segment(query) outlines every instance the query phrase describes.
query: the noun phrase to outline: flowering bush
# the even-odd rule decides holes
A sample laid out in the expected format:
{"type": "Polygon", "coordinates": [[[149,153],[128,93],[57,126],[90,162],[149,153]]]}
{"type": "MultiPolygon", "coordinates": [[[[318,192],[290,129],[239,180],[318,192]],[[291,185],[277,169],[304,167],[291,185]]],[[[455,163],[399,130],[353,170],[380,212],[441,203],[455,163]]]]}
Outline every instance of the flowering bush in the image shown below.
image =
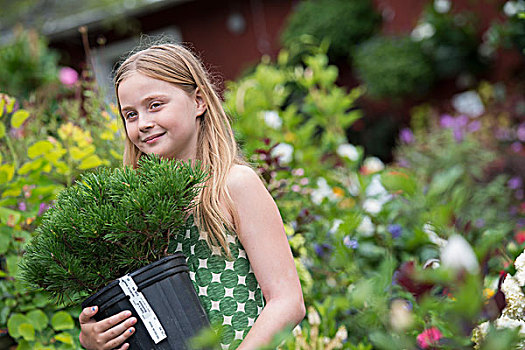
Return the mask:
{"type": "Polygon", "coordinates": [[[41,292],[28,292],[18,278],[18,263],[27,243],[40,222],[42,215],[53,202],[58,192],[71,183],[81,173],[102,165],[118,164],[121,153],[117,145],[122,136],[118,130],[115,117],[111,117],[111,109],[106,106],[99,95],[92,93],[84,101],[83,108],[89,112],[88,117],[80,119],[74,112],[75,99],[62,99],[53,103],[62,104],[71,112],[67,122],[56,119],[56,130],[48,125],[43,128],[42,121],[36,118],[40,106],[33,104],[24,109],[18,101],[6,95],[0,95],[0,203],[0,291],[3,297],[0,303],[0,327],[6,347],[13,337],[18,344],[18,349],[51,348],[64,349],[78,349],[78,327],[75,322],[79,312],[78,308],[67,309],[53,303],[41,292]]]}
{"type": "MultiPolygon", "coordinates": [[[[386,349],[425,348],[472,349],[471,333],[477,325],[488,319],[498,318],[502,309],[501,294],[497,292],[497,280],[508,261],[505,244],[516,245],[515,237],[520,231],[520,215],[513,208],[521,203],[515,192],[522,182],[508,174],[494,174],[492,170],[499,154],[498,141],[492,136],[494,129],[488,114],[497,105],[493,98],[487,98],[487,86],[456,96],[450,104],[458,111],[436,118],[428,108],[424,115],[414,117],[414,127],[402,130],[394,164],[386,167],[378,158],[364,156],[362,150],[347,141],[343,132],[324,123],[333,116],[326,111],[343,110],[338,100],[326,99],[322,109],[305,108],[315,95],[325,91],[330,96],[330,85],[323,85],[323,77],[333,77],[334,68],[317,62],[327,62],[318,55],[304,58],[304,64],[296,67],[285,65],[287,54],[282,52],[278,64],[263,63],[237,84],[231,84],[225,103],[236,118],[236,130],[245,147],[246,153],[256,165],[278,203],[301,278],[307,305],[315,307],[320,321],[312,328],[312,315],[294,336],[283,341],[282,349],[307,349],[316,345],[304,339],[327,337],[324,347],[336,338],[340,327],[346,327],[347,340],[339,346],[346,349],[363,348],[386,349]],[[251,127],[254,118],[260,118],[262,127],[256,130],[251,127]],[[305,78],[310,79],[311,85],[301,85],[305,78]],[[305,128],[315,121],[318,126],[305,128]],[[313,149],[304,139],[315,145],[313,149]]],[[[513,333],[493,327],[484,339],[483,348],[508,349],[519,340],[513,333]],[[502,340],[494,346],[492,338],[502,340]]]]}

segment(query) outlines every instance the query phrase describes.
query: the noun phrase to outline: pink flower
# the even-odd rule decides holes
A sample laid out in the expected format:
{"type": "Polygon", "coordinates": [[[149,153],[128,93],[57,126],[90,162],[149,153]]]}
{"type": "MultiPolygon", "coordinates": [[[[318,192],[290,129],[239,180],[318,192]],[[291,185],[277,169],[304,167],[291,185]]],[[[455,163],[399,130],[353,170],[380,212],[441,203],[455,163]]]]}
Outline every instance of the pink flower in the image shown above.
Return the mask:
{"type": "Polygon", "coordinates": [[[417,340],[418,344],[422,349],[426,349],[433,345],[437,345],[438,341],[441,339],[442,335],[440,331],[436,327],[432,327],[432,328],[424,330],[422,333],[417,336],[417,340]]]}
{"type": "Polygon", "coordinates": [[[75,84],[78,80],[79,75],[78,75],[77,71],[72,68],[68,67],[64,67],[60,69],[59,74],[59,79],[61,83],[67,86],[71,86],[75,84]]]}

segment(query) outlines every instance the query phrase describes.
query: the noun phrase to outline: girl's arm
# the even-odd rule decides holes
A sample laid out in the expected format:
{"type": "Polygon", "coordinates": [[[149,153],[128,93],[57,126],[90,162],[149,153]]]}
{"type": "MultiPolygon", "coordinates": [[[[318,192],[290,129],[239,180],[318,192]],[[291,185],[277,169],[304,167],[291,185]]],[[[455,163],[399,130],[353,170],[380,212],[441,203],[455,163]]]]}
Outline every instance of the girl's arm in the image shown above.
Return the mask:
{"type": "Polygon", "coordinates": [[[98,311],[98,307],[89,307],[84,309],[79,316],[79,320],[81,328],[81,332],[79,338],[81,345],[85,348],[91,350],[99,350],[114,349],[121,345],[117,350],[125,350],[129,348],[129,344],[123,342],[134,333],[135,329],[132,327],[137,321],[135,317],[131,317],[131,311],[123,311],[115,315],[98,322],[93,318],[98,311]]]}
{"type": "Polygon", "coordinates": [[[273,199],[259,178],[253,170],[245,166],[236,165],[231,169],[227,182],[228,190],[238,214],[237,232],[240,240],[245,249],[252,267],[263,293],[266,304],[258,318],[238,349],[255,349],[269,343],[276,334],[288,326],[295,326],[304,318],[305,310],[302,292],[298,276],[279,211],[273,199]]]}

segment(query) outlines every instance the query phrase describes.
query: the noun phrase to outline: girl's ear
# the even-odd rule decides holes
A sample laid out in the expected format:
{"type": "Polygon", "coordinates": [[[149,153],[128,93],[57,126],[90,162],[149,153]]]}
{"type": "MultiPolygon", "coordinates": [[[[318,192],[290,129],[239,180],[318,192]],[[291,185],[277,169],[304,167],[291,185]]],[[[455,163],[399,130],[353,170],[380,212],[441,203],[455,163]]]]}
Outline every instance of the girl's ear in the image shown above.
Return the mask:
{"type": "Polygon", "coordinates": [[[203,115],[207,109],[207,106],[203,96],[200,89],[197,87],[195,91],[196,114],[196,117],[199,117],[203,115]]]}

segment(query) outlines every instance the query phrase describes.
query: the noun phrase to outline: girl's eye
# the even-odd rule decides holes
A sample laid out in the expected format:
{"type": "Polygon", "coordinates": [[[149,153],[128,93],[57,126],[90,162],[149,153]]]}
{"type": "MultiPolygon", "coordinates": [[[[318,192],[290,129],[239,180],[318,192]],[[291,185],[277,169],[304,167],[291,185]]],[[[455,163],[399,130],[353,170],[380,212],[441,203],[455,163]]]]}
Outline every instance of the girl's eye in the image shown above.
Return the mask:
{"type": "Polygon", "coordinates": [[[150,107],[151,109],[155,109],[161,106],[161,103],[159,102],[155,102],[151,103],[150,107]]]}
{"type": "Polygon", "coordinates": [[[135,112],[129,112],[125,114],[125,116],[126,120],[130,120],[136,117],[137,115],[137,113],[135,112]]]}

